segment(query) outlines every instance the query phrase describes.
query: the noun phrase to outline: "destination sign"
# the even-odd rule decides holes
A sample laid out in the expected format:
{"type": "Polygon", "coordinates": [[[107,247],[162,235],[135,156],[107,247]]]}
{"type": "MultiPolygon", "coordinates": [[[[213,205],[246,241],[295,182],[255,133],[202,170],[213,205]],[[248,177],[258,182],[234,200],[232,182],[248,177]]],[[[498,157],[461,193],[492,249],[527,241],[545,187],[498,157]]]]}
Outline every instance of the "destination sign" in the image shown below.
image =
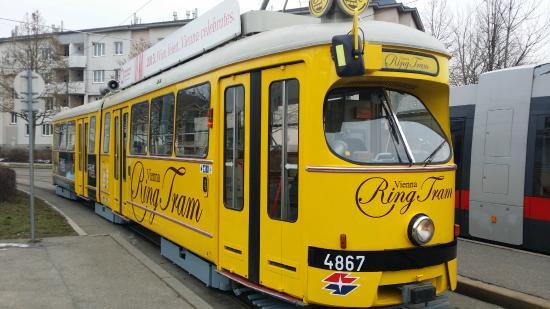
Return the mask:
{"type": "Polygon", "coordinates": [[[241,34],[240,8],[237,0],[226,0],[204,14],[174,32],[159,42],[132,59],[122,66],[121,71],[120,84],[121,88],[125,88],[157,73],[202,53],[232,39],[241,34]]]}
{"type": "Polygon", "coordinates": [[[413,73],[435,76],[439,75],[439,64],[437,60],[433,55],[410,51],[390,49],[382,49],[382,71],[389,71],[413,73]]]}

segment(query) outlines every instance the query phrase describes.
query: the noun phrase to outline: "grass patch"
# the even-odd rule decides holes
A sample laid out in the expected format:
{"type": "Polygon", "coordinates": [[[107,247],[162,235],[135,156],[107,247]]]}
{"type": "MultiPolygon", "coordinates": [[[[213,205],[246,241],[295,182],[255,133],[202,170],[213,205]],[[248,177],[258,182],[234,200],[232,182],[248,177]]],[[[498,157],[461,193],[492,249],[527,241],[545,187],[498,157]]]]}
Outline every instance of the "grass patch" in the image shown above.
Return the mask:
{"type": "MultiPolygon", "coordinates": [[[[17,194],[13,201],[5,202],[0,202],[0,239],[31,238],[30,231],[30,214],[29,199],[28,195],[18,190],[17,194]]],[[[35,232],[36,238],[40,238],[58,236],[64,236],[77,235],[67,222],[63,216],[39,199],[35,197],[35,232]]]]}

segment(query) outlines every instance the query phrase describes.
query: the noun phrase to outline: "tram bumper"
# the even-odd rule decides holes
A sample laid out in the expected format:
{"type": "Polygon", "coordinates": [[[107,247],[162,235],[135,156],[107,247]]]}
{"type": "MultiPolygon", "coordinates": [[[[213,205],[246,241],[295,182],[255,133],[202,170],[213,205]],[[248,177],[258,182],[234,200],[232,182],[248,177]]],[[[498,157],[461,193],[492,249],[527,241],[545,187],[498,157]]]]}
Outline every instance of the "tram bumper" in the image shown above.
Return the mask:
{"type": "Polygon", "coordinates": [[[419,308],[440,309],[449,308],[450,304],[449,305],[448,294],[444,292],[441,296],[436,296],[436,288],[430,283],[420,283],[418,284],[408,284],[403,286],[399,288],[401,290],[402,296],[403,304],[397,307],[390,307],[393,308],[403,308],[414,309],[419,308]]]}

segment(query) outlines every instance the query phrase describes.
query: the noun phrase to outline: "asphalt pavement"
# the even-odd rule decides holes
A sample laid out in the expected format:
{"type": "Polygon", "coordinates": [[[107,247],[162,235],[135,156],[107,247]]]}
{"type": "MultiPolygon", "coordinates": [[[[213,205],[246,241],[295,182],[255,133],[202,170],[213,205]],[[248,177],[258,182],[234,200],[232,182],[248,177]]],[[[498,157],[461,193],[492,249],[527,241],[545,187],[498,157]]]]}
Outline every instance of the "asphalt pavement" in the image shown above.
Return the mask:
{"type": "MultiPolygon", "coordinates": [[[[231,294],[208,288],[202,283],[161,256],[154,236],[138,233],[129,225],[115,225],[94,214],[93,208],[81,202],[71,201],[55,195],[51,182],[51,169],[35,169],[35,192],[37,196],[49,202],[74,221],[87,236],[82,236],[44,239],[40,244],[27,248],[14,248],[0,249],[0,307],[17,308],[168,308],[200,307],[201,301],[215,308],[242,308],[247,306],[231,294]],[[59,295],[59,300],[54,297],[29,297],[33,291],[59,295]],[[26,266],[34,263],[37,269],[36,275],[26,266]],[[18,289],[11,288],[9,282],[18,281],[18,289]],[[104,280],[102,286],[97,285],[104,280]],[[161,300],[155,301],[159,296],[161,300]]],[[[450,293],[451,308],[500,308],[498,306],[456,293],[450,293]]],[[[28,169],[16,168],[18,187],[28,191],[28,169]]],[[[459,243],[459,254],[463,254],[463,242],[459,243]]],[[[469,266],[465,263],[459,263],[459,270],[469,266]]]]}

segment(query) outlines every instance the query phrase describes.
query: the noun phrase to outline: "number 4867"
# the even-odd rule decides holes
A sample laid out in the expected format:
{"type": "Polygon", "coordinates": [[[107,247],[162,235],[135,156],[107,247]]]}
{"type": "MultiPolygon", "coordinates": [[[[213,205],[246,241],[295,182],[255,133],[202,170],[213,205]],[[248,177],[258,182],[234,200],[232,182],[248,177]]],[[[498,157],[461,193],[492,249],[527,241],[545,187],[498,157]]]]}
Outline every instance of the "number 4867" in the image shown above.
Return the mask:
{"type": "Polygon", "coordinates": [[[360,256],[346,255],[348,256],[337,255],[331,256],[331,254],[327,254],[325,258],[324,263],[330,270],[334,269],[339,271],[343,270],[350,271],[360,271],[363,265],[365,260],[365,256],[360,256]]]}

